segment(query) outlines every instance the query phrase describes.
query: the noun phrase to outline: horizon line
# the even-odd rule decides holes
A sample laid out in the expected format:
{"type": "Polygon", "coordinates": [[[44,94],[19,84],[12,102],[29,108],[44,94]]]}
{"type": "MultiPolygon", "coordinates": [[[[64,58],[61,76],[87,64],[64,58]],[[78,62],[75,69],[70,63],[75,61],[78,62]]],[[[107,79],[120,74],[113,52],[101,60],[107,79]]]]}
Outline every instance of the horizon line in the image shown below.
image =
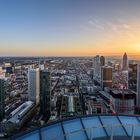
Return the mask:
{"type": "MultiPolygon", "coordinates": [[[[101,55],[103,54],[99,55],[101,54],[97,54],[95,55],[88,55],[90,56],[86,55],[85,56],[83,55],[69,55],[71,56],[59,55],[60,56],[56,55],[52,55],[46,56],[48,55],[43,56],[39,55],[41,56],[37,55],[33,55],[35,56],[29,55],[25,56],[24,54],[24,56],[20,55],[11,55],[7,56],[9,55],[1,56],[0,54],[1,59],[3,57],[93,57],[97,55],[107,57],[113,57],[118,56],[116,57],[124,56],[120,54],[112,55],[101,55]]],[[[139,56],[140,58],[140,55],[136,54],[137,55],[133,54],[129,54],[128,56],[139,56]]]]}

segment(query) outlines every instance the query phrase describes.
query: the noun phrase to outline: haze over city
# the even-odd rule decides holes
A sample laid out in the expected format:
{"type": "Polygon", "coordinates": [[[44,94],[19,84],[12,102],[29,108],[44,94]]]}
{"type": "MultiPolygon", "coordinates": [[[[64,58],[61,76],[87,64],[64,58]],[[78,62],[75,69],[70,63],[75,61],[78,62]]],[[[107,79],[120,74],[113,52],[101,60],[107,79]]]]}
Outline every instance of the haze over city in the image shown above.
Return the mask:
{"type": "Polygon", "coordinates": [[[10,1],[0,1],[0,55],[3,56],[92,56],[96,54],[107,55],[121,55],[125,52],[130,55],[140,55],[140,38],[139,40],[140,32],[140,13],[140,7],[139,9],[140,1],[138,0],[118,0],[114,1],[110,0],[72,0],[68,1],[64,0],[24,0],[14,0],[10,1]]]}

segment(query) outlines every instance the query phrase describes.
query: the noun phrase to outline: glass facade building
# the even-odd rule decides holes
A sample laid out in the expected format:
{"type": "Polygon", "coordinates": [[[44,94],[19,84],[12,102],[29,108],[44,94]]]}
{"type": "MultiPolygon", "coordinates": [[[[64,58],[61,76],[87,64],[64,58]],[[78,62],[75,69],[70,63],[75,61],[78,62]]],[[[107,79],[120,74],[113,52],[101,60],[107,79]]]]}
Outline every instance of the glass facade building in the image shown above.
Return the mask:
{"type": "Polygon", "coordinates": [[[137,92],[137,77],[138,69],[138,65],[136,64],[129,64],[129,68],[128,79],[128,88],[135,92],[137,92]]]}
{"type": "Polygon", "coordinates": [[[50,95],[51,97],[50,84],[50,72],[49,72],[45,70],[41,71],[40,72],[40,113],[45,117],[49,118],[50,114],[51,107],[50,106],[50,97],[51,99],[50,95]]]}
{"type": "Polygon", "coordinates": [[[40,128],[38,128],[34,130],[23,134],[13,138],[16,140],[65,140],[123,140],[121,139],[128,140],[139,140],[140,138],[140,117],[138,116],[117,115],[97,115],[95,116],[84,116],[65,120],[61,121],[54,122],[40,128]]]}
{"type": "Polygon", "coordinates": [[[5,98],[4,89],[4,80],[0,79],[0,121],[4,118],[5,114],[5,106],[4,102],[5,98]]]}

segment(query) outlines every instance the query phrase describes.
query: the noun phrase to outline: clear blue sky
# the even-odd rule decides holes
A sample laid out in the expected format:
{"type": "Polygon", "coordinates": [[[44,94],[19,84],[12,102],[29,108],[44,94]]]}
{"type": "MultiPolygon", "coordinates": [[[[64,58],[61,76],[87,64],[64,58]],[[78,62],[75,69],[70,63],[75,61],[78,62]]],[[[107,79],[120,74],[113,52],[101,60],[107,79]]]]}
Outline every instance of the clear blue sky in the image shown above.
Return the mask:
{"type": "Polygon", "coordinates": [[[128,51],[131,50],[131,45],[139,46],[140,40],[134,38],[139,35],[140,13],[140,0],[0,0],[0,55],[4,56],[5,55],[44,55],[48,56],[55,55],[91,55],[100,52],[98,53],[103,53],[102,50],[104,50],[106,54],[113,43],[115,48],[117,51],[117,45],[119,46],[124,43],[125,50],[119,49],[118,54],[126,50],[127,52],[127,45],[128,47],[128,51]],[[125,40],[129,40],[131,38],[130,42],[125,40]],[[128,46],[127,42],[130,44],[128,46]],[[91,49],[93,51],[88,51],[91,49]],[[126,38],[123,37],[126,35],[126,38]]]}

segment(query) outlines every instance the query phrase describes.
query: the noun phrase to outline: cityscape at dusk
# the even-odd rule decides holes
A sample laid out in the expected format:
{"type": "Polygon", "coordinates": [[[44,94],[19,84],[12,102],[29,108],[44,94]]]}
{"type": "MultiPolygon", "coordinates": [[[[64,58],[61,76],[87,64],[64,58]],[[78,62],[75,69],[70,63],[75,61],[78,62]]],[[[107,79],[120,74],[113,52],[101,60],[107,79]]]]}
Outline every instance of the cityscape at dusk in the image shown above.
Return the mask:
{"type": "Polygon", "coordinates": [[[140,0],[1,0],[0,3],[0,140],[140,140],[140,17],[140,0]]]}

